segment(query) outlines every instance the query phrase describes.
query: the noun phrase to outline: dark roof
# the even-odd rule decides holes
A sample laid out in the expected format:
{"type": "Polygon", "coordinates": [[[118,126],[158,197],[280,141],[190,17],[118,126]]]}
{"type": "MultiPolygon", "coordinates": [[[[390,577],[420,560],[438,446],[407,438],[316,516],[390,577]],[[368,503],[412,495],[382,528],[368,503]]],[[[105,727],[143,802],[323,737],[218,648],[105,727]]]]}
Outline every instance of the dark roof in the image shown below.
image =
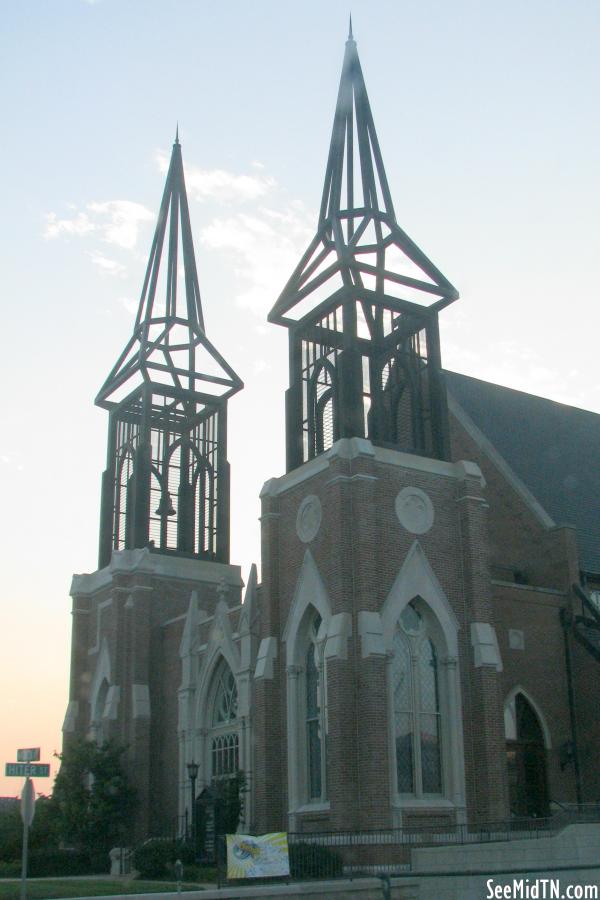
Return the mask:
{"type": "Polygon", "coordinates": [[[600,415],[456,373],[445,372],[448,391],[515,472],[557,525],[576,525],[580,567],[588,573],[600,574],[600,415]]]}

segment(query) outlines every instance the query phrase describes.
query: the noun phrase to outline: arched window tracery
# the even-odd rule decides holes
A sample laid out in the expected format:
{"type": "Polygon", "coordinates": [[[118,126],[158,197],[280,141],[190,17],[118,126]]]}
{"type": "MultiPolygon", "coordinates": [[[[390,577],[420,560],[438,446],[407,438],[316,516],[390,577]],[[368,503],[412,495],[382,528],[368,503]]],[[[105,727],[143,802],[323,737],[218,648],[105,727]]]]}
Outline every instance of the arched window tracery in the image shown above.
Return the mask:
{"type": "Polygon", "coordinates": [[[308,385],[308,432],[310,448],[310,456],[316,456],[330,448],[339,436],[337,401],[337,378],[335,368],[329,360],[321,359],[316,363],[308,385]]]}
{"type": "Polygon", "coordinates": [[[129,548],[132,511],[134,464],[134,449],[132,444],[127,444],[123,449],[118,460],[116,479],[116,492],[114,513],[113,544],[114,549],[124,549],[129,548]]]}
{"type": "Polygon", "coordinates": [[[98,745],[102,745],[108,738],[104,716],[109,690],[109,682],[105,677],[101,683],[96,696],[92,717],[93,732],[95,740],[98,745]]]}
{"type": "Polygon", "coordinates": [[[392,684],[396,785],[397,793],[419,797],[442,794],[444,790],[442,748],[442,710],[440,700],[440,680],[437,654],[428,621],[421,613],[416,603],[411,601],[403,610],[394,635],[392,665],[392,684]]]}
{"type": "Polygon", "coordinates": [[[210,727],[209,742],[209,767],[211,780],[234,777],[240,768],[239,747],[238,696],[236,681],[233,673],[226,661],[222,658],[215,670],[210,695],[208,722],[210,727]]]}
{"type": "Polygon", "coordinates": [[[304,776],[303,800],[307,803],[317,803],[326,801],[326,683],[322,641],[319,641],[319,631],[322,619],[318,612],[313,610],[306,621],[301,654],[302,672],[298,685],[299,695],[299,707],[303,712],[300,728],[301,763],[304,776]]]}

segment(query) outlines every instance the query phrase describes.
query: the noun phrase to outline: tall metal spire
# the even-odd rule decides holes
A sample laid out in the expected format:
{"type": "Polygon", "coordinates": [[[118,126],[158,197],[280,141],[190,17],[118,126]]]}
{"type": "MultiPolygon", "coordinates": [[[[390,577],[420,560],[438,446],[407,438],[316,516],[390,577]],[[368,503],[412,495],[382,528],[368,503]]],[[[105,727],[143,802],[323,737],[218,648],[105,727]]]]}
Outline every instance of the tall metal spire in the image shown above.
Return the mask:
{"type": "Polygon", "coordinates": [[[144,381],[166,383],[176,388],[229,396],[242,387],[242,382],[208,339],[205,331],[182,160],[182,155],[177,126],[167,177],[144,281],[133,334],[96,398],[97,404],[108,408],[144,381]],[[164,255],[165,239],[168,233],[168,245],[164,255]]]}
{"type": "Polygon", "coordinates": [[[458,298],[458,292],[427,257],[398,225],[355,41],[354,42],[351,16],[334,118],[317,231],[316,235],[271,312],[269,321],[284,324],[304,315],[310,306],[308,299],[315,291],[321,299],[327,287],[330,292],[345,287],[363,288],[418,304],[444,306],[458,298]],[[287,316],[299,304],[293,318],[287,316]]]}
{"type": "Polygon", "coordinates": [[[317,229],[314,237],[269,315],[269,320],[290,328],[290,386],[286,394],[287,468],[291,470],[328,449],[339,438],[364,437],[381,446],[446,459],[449,453],[447,411],[439,346],[438,311],[457,298],[459,293],[398,225],[355,42],[350,17],[317,229]]]}
{"type": "Polygon", "coordinates": [[[177,128],[157,223],[132,336],[96,398],[96,403],[110,411],[107,467],[103,475],[102,506],[100,534],[100,567],[109,564],[112,552],[147,547],[153,551],[226,562],[229,558],[229,464],[227,460],[227,399],[244,385],[207,338],[203,317],[179,139],[177,128]]]}

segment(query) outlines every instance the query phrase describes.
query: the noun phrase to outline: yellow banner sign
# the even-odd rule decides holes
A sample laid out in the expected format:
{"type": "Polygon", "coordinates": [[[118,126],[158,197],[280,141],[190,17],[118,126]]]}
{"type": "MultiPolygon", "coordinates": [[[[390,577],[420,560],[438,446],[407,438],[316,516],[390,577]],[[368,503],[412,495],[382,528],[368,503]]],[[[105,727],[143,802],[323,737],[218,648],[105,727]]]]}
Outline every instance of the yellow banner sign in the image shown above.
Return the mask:
{"type": "Polygon", "coordinates": [[[290,874],[287,835],[284,831],[256,836],[238,834],[226,836],[227,844],[227,879],[235,879],[276,876],[285,876],[290,874]]]}

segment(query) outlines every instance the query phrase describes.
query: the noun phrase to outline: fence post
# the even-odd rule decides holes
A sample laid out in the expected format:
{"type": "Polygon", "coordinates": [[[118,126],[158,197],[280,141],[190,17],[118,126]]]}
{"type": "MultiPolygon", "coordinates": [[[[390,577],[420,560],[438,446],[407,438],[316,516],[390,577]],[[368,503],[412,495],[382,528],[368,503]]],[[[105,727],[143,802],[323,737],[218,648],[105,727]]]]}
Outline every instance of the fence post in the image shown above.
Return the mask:
{"type": "Polygon", "coordinates": [[[391,900],[391,883],[389,874],[383,874],[379,876],[382,883],[382,896],[383,900],[391,900]]]}

